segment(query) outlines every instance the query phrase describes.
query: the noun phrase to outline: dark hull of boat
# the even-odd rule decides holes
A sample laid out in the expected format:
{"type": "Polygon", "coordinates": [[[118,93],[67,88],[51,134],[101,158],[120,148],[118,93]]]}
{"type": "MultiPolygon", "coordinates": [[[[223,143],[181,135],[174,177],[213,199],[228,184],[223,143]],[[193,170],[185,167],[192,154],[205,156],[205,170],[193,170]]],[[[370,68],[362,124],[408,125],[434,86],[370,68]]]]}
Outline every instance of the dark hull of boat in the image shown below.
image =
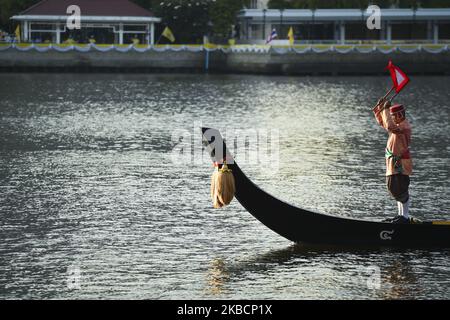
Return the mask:
{"type": "MultiPolygon", "coordinates": [[[[369,246],[429,247],[450,247],[450,225],[435,225],[431,223],[411,224],[397,224],[351,219],[311,212],[291,205],[272,196],[255,185],[242,171],[235,162],[228,164],[233,173],[236,184],[236,198],[247,211],[266,226],[278,234],[294,242],[303,243],[334,245],[369,246]]],[[[214,162],[221,162],[222,154],[216,157],[215,145],[223,144],[224,154],[227,154],[227,159],[231,159],[231,155],[227,153],[225,144],[218,130],[206,128],[202,128],[204,142],[214,162]]]]}

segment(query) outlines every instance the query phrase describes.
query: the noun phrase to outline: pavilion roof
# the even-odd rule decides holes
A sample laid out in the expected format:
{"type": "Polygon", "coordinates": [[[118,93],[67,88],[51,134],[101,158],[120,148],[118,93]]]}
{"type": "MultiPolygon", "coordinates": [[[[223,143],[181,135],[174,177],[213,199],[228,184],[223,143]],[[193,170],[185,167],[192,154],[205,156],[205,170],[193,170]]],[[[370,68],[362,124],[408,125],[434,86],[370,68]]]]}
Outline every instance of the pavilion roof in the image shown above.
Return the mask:
{"type": "Polygon", "coordinates": [[[44,16],[42,15],[58,16],[67,15],[67,8],[71,5],[77,4],[80,7],[82,16],[116,16],[149,17],[153,17],[154,15],[151,11],[147,10],[128,0],[49,0],[43,0],[20,13],[20,15],[27,15],[25,16],[35,15],[44,16]]]}

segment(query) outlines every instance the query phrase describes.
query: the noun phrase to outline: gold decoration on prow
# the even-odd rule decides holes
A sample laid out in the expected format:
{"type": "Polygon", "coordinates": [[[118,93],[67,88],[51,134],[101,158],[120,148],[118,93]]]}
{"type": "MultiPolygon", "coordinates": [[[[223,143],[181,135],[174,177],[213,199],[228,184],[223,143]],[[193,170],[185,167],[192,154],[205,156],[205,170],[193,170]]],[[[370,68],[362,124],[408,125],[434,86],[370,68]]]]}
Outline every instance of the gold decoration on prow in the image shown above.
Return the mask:
{"type": "Polygon", "coordinates": [[[218,179],[219,169],[217,166],[214,170],[211,180],[211,200],[212,198],[214,208],[219,208],[223,207],[223,204],[219,201],[218,192],[217,181],[218,179]]]}
{"type": "Polygon", "coordinates": [[[235,191],[235,182],[232,170],[228,168],[225,160],[221,168],[219,170],[218,165],[214,170],[211,181],[211,196],[213,203],[214,208],[220,208],[230,204],[234,197],[235,191]]]}

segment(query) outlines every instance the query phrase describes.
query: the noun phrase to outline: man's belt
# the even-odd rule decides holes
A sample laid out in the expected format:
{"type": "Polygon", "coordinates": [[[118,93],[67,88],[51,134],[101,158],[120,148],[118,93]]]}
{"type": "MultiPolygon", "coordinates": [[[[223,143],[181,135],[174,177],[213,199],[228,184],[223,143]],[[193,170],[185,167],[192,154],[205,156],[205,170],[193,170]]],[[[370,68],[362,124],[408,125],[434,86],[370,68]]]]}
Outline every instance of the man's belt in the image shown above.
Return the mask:
{"type": "Polygon", "coordinates": [[[387,148],[386,147],[386,151],[385,155],[386,159],[393,159],[394,163],[394,168],[400,173],[404,172],[403,171],[403,168],[401,160],[404,159],[411,159],[410,151],[409,148],[400,156],[395,155],[392,151],[387,148]]]}

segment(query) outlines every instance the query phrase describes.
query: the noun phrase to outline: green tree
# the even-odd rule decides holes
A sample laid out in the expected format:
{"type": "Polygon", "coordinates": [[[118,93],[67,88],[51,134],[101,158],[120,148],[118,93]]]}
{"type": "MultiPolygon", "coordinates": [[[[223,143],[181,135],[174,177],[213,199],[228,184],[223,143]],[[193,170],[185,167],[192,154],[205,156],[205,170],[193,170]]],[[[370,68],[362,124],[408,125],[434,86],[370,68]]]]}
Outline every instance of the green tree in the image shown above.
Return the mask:
{"type": "MultiPolygon", "coordinates": [[[[154,5],[153,10],[156,15],[162,18],[162,24],[156,32],[161,32],[166,25],[170,27],[176,38],[176,43],[201,43],[204,35],[215,35],[226,39],[231,31],[231,26],[235,23],[237,14],[239,10],[243,9],[244,5],[248,5],[249,0],[181,0],[163,1],[158,4],[154,5]]],[[[160,41],[165,42],[165,38],[160,41]]]]}
{"type": "Polygon", "coordinates": [[[381,8],[389,8],[392,4],[392,0],[373,0],[368,2],[370,3],[368,4],[372,4],[377,5],[381,8]]]}
{"type": "MultiPolygon", "coordinates": [[[[208,15],[209,7],[212,1],[206,0],[178,0],[168,1],[167,0],[161,2],[153,7],[153,11],[157,16],[162,18],[162,24],[157,27],[157,34],[161,34],[165,26],[169,26],[175,37],[177,43],[200,43],[208,27],[209,17],[208,15]]],[[[165,43],[167,39],[161,38],[161,43],[165,43]]]]}
{"type": "Polygon", "coordinates": [[[144,8],[150,10],[158,3],[162,2],[160,1],[156,0],[133,0],[131,1],[144,8]]]}
{"type": "Polygon", "coordinates": [[[249,5],[249,1],[245,0],[217,0],[210,6],[209,14],[210,20],[212,24],[212,30],[215,35],[226,39],[231,31],[231,26],[235,23],[238,12],[243,9],[244,6],[249,5]]]}
{"type": "Polygon", "coordinates": [[[269,8],[274,9],[294,9],[298,8],[296,5],[298,1],[282,0],[269,0],[268,5],[269,8]]]}
{"type": "Polygon", "coordinates": [[[422,1],[417,1],[419,5],[419,7],[426,8],[446,8],[450,7],[450,0],[420,0],[422,1]]]}
{"type": "Polygon", "coordinates": [[[0,28],[4,29],[12,33],[15,23],[9,19],[14,15],[16,15],[31,6],[40,1],[38,0],[0,0],[0,28]]]}

